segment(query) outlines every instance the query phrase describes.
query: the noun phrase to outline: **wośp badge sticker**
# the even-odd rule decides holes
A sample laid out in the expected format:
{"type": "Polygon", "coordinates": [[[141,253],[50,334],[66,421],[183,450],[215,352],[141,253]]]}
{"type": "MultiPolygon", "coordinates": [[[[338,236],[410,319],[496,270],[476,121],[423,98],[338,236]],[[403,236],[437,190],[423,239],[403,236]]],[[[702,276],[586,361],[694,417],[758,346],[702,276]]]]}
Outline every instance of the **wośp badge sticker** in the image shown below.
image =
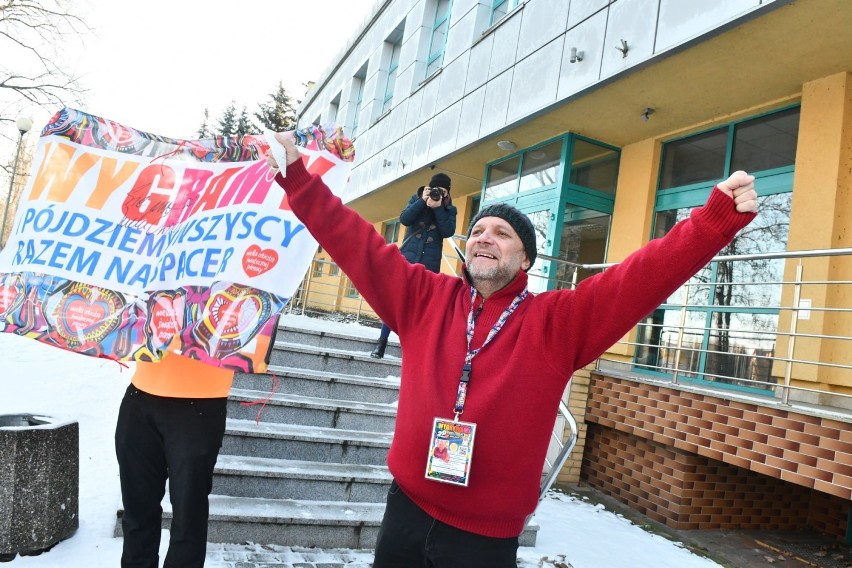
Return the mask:
{"type": "Polygon", "coordinates": [[[469,473],[472,455],[476,424],[435,418],[425,476],[432,480],[464,486],[468,485],[469,473]]]}

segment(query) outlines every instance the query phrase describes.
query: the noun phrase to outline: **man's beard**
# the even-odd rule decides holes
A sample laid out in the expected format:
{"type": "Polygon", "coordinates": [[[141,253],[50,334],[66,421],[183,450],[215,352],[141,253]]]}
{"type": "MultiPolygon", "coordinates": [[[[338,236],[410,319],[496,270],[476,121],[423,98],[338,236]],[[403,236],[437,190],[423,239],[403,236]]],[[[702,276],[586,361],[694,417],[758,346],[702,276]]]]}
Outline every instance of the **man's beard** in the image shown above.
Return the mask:
{"type": "Polygon", "coordinates": [[[517,273],[509,274],[509,267],[502,265],[497,265],[486,268],[478,268],[468,262],[468,273],[475,288],[478,283],[488,284],[492,289],[497,290],[501,289],[510,283],[515,277],[517,273]]]}

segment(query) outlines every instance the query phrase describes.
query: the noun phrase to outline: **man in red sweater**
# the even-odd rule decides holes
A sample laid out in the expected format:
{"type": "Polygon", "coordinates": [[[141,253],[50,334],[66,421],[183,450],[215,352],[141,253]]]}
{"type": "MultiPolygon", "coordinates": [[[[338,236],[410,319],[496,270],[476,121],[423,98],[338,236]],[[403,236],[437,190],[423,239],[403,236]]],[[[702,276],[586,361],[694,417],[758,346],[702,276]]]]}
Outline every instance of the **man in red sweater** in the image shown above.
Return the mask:
{"type": "MultiPolygon", "coordinates": [[[[429,566],[437,568],[515,568],[519,534],[537,505],[540,476],[558,405],[572,372],[592,362],[701,268],[756,216],[757,199],[752,176],[738,171],[715,187],[706,204],[660,239],[653,240],[618,265],[583,281],[575,290],[549,291],[535,295],[527,292],[527,272],[536,255],[533,228],[527,217],[509,205],[486,207],[472,221],[465,252],[465,270],[462,278],[429,272],[422,265],[410,264],[365,221],[333,195],[318,176],[307,174],[289,132],[275,135],[287,150],[286,176],[275,177],[287,194],[290,207],[326,251],[337,262],[381,319],[397,331],[403,352],[397,425],[387,460],[393,479],[376,547],[374,568],[429,566]],[[443,467],[432,455],[439,438],[454,435],[464,447],[443,467]]],[[[270,155],[268,165],[279,167],[270,155]]]]}

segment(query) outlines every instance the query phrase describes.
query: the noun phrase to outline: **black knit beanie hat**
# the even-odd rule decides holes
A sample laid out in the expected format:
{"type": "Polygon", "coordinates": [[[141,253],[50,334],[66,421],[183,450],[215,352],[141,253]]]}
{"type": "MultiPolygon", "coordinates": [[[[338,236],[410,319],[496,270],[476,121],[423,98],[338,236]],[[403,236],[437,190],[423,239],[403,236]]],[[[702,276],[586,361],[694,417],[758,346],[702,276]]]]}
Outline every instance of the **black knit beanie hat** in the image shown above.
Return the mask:
{"type": "Polygon", "coordinates": [[[525,251],[530,262],[530,268],[535,261],[537,253],[535,230],[531,221],[525,214],[513,206],[502,203],[486,207],[478,212],[476,216],[471,220],[468,230],[468,239],[472,230],[477,221],[485,217],[498,217],[509,223],[518,235],[522,242],[525,251]]]}
{"type": "Polygon", "coordinates": [[[436,173],[431,179],[429,183],[429,187],[435,188],[440,187],[447,189],[449,191],[451,188],[451,178],[447,174],[443,173],[436,173]]]}

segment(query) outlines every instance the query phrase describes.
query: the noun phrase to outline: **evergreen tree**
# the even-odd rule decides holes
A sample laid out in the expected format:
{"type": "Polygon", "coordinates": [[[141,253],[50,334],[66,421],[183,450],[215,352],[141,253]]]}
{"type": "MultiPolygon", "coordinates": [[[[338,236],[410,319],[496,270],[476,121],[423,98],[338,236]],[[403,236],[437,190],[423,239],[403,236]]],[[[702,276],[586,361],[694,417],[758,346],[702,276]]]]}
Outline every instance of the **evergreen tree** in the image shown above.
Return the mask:
{"type": "Polygon", "coordinates": [[[212,136],[209,125],[209,108],[205,108],[203,113],[204,117],[203,122],[197,131],[196,135],[198,139],[203,139],[208,138],[212,136]]]}
{"type": "Polygon", "coordinates": [[[224,136],[231,136],[237,134],[237,119],[235,101],[232,101],[230,105],[223,111],[223,115],[219,120],[217,126],[217,131],[213,134],[224,136]]]}
{"type": "Polygon", "coordinates": [[[236,127],[236,134],[240,135],[253,134],[259,134],[259,130],[252,122],[246,107],[244,106],[238,119],[236,127]]]}
{"type": "Polygon", "coordinates": [[[262,103],[258,104],[259,110],[254,116],[262,126],[277,132],[294,129],[296,125],[296,108],[300,102],[294,99],[284,88],[280,81],[275,92],[270,94],[271,103],[262,103]]]}

